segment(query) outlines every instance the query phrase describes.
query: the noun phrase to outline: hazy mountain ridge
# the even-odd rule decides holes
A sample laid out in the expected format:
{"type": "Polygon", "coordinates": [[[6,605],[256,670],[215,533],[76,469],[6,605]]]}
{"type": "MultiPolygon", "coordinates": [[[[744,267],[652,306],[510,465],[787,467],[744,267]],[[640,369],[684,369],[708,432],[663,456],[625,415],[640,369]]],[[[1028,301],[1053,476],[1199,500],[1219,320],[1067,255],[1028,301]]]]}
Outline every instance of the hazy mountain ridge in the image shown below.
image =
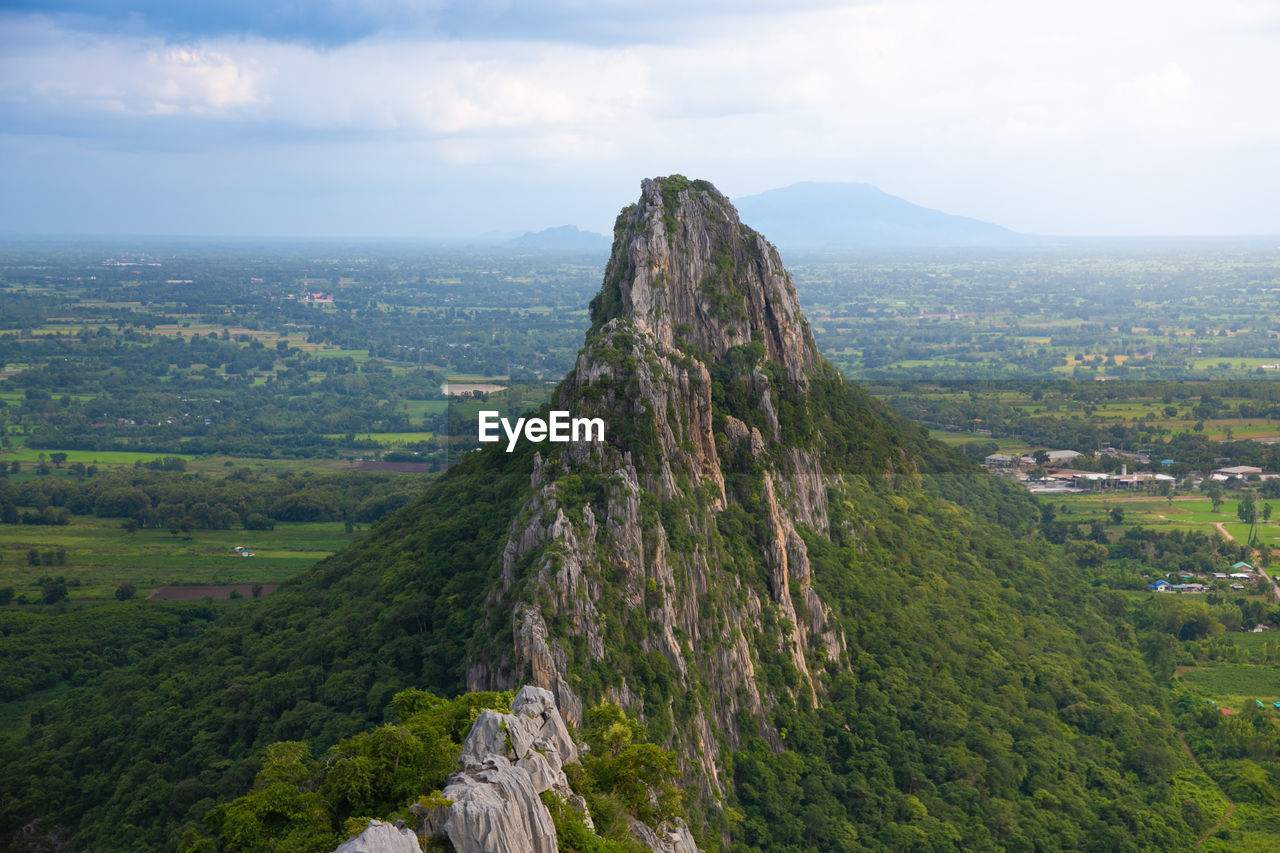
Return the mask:
{"type": "Polygon", "coordinates": [[[917,205],[865,183],[803,182],[734,200],[742,220],[769,236],[770,240],[784,250],[869,250],[880,249],[1019,246],[1032,242],[1034,238],[982,220],[940,212],[917,205]]]}
{"type": "Polygon", "coordinates": [[[501,245],[505,248],[523,251],[544,251],[607,252],[610,243],[609,238],[604,235],[581,229],[573,225],[555,226],[535,232],[527,232],[520,236],[506,241],[501,245]]]}

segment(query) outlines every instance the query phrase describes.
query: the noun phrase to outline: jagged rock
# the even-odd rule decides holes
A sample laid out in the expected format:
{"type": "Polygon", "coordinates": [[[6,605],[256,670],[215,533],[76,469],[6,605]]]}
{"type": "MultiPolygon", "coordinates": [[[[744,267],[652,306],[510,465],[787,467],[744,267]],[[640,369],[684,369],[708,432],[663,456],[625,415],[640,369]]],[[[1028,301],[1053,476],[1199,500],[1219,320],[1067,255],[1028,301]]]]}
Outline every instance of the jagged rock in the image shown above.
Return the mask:
{"type": "Polygon", "coordinates": [[[568,791],[568,783],[562,768],[563,763],[578,761],[577,749],[557,708],[553,694],[548,690],[526,684],[513,700],[512,713],[506,715],[487,709],[477,717],[462,747],[461,760],[464,768],[485,767],[493,756],[499,756],[523,771],[529,776],[537,794],[550,789],[568,791]]]}
{"type": "Polygon", "coordinates": [[[532,686],[525,685],[512,701],[512,713],[521,719],[534,733],[535,741],[544,740],[554,746],[562,762],[571,763],[578,761],[577,747],[570,735],[550,691],[532,686]]]}
{"type": "Polygon", "coordinates": [[[797,295],[775,249],[760,235],[743,225],[729,201],[707,182],[695,181],[681,187],[677,179],[643,180],[641,201],[623,211],[616,228],[615,249],[605,273],[606,286],[616,280],[622,313],[648,326],[660,342],[672,349],[695,348],[719,358],[732,347],[752,342],[754,332],[764,344],[768,358],[783,365],[794,382],[802,382],[816,360],[816,347],[801,315],[797,295]]]}
{"type": "Polygon", "coordinates": [[[505,853],[510,850],[525,853],[557,853],[555,828],[549,812],[540,799],[528,774],[499,755],[489,755],[482,764],[453,775],[443,792],[443,796],[453,801],[444,829],[457,853],[505,853]]]}
{"type": "Polygon", "coordinates": [[[360,835],[345,842],[337,847],[333,853],[421,853],[418,837],[414,832],[406,828],[389,824],[375,819],[369,825],[360,835]]]}
{"type": "Polygon", "coordinates": [[[698,847],[684,822],[680,821],[665,825],[656,831],[645,824],[633,818],[628,818],[629,828],[635,836],[655,853],[699,853],[698,847]]]}
{"type": "Polygon", "coordinates": [[[486,709],[476,718],[461,750],[462,771],[451,776],[442,796],[454,802],[447,809],[419,807],[413,812],[423,819],[423,834],[445,833],[459,853],[501,853],[514,850],[523,853],[551,853],[557,849],[554,823],[538,794],[552,790],[581,812],[588,826],[592,826],[585,801],[573,794],[562,768],[563,763],[578,761],[578,748],[570,736],[552,691],[527,684],[515,695],[509,715],[486,709]]]}

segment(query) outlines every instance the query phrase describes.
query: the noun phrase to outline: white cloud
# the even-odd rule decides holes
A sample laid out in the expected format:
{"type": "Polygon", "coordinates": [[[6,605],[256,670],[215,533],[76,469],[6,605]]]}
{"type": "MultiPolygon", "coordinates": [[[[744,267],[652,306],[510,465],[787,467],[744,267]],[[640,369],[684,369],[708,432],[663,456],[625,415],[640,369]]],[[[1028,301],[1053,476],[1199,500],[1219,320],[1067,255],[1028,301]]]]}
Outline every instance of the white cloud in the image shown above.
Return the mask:
{"type": "MultiPolygon", "coordinates": [[[[706,21],[667,40],[610,46],[532,40],[464,41],[385,33],[328,50],[255,38],[219,38],[170,43],[150,37],[76,32],[39,17],[10,17],[0,40],[0,108],[61,116],[68,122],[105,115],[177,115],[352,140],[418,142],[408,149],[446,168],[555,168],[569,174],[586,162],[630,176],[696,167],[741,195],[799,179],[870,180],[921,203],[1041,231],[1089,230],[1090,204],[1109,228],[1139,230],[1143,215],[1171,223],[1169,210],[1142,206],[1151,186],[1196,172],[1280,191],[1280,180],[1243,172],[1260,151],[1280,154],[1280,116],[1268,107],[1280,85],[1280,69],[1274,59],[1274,12],[1249,0],[1080,1],[1069,6],[990,1],[907,0],[769,13],[758,5],[739,18],[723,3],[706,21]],[[1221,166],[1243,151],[1237,175],[1221,166]]],[[[1194,230],[1195,204],[1188,202],[1185,228],[1194,230]]]]}
{"type": "Polygon", "coordinates": [[[98,36],[67,31],[39,17],[9,19],[0,56],[0,102],[22,104],[44,112],[91,116],[97,113],[133,115],[191,114],[211,117],[230,114],[268,101],[262,65],[245,49],[227,51],[204,45],[168,45],[157,39],[98,36]]]}

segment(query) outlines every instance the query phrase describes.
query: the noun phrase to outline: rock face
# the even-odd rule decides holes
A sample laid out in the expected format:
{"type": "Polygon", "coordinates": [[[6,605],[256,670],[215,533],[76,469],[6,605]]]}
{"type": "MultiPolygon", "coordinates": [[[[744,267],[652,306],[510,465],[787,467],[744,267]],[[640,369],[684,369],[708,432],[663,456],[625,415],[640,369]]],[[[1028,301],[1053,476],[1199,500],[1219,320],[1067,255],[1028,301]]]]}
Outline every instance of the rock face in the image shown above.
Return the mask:
{"type": "Polygon", "coordinates": [[[782,364],[793,381],[802,383],[816,362],[816,346],[800,311],[797,295],[775,249],[759,234],[741,224],[731,203],[707,182],[668,178],[643,181],[641,201],[623,211],[615,228],[615,246],[605,274],[604,301],[618,300],[617,312],[649,331],[668,350],[697,349],[719,360],[733,347],[762,340],[769,360],[782,364]]]}
{"type": "Polygon", "coordinates": [[[656,853],[698,853],[698,848],[687,826],[681,823],[658,832],[634,818],[629,820],[630,831],[643,843],[656,853]]]}
{"type": "Polygon", "coordinates": [[[500,756],[491,754],[480,765],[474,765],[452,777],[443,794],[453,801],[444,829],[458,853],[498,853],[502,851],[527,851],[531,853],[557,853],[555,829],[549,812],[539,798],[530,775],[500,756]]]}
{"type": "Polygon", "coordinates": [[[463,745],[461,756],[462,771],[451,776],[442,795],[453,803],[442,813],[424,814],[426,834],[446,834],[458,853],[498,853],[502,851],[528,851],[532,853],[555,853],[557,846],[553,821],[539,794],[552,790],[565,799],[575,799],[562,768],[564,763],[578,761],[578,749],[570,736],[550,691],[527,685],[514,698],[510,715],[485,710],[477,717],[463,745]]]}
{"type": "Polygon", "coordinates": [[[418,838],[414,832],[401,826],[394,826],[378,820],[372,820],[364,832],[340,845],[333,853],[421,853],[418,838]]]}
{"type": "Polygon", "coordinates": [[[563,793],[568,791],[568,784],[562,769],[563,764],[578,761],[577,748],[570,736],[550,690],[525,685],[513,701],[512,714],[502,714],[489,710],[483,711],[475,721],[463,745],[461,759],[464,768],[485,766],[492,756],[500,756],[526,772],[531,778],[537,793],[554,789],[563,793]]]}
{"type": "Polygon", "coordinates": [[[687,780],[714,802],[724,793],[720,753],[757,734],[778,748],[782,737],[769,722],[768,710],[783,697],[806,706],[819,701],[812,671],[845,654],[845,641],[812,582],[805,536],[829,536],[827,494],[833,478],[823,465],[823,437],[808,419],[813,384],[843,388],[837,373],[819,357],[791,281],[771,244],[740,222],[730,202],[708,183],[675,177],[644,181],[640,200],[620,213],[602,290],[592,303],[593,328],[573,370],[559,388],[552,407],[606,420],[606,442],[547,445],[535,462],[531,495],[510,527],[498,582],[488,597],[488,629],[480,631],[467,667],[469,689],[506,689],[527,680],[551,693],[571,724],[580,721],[583,703],[608,699],[638,712],[677,753],[687,780]],[[762,661],[787,668],[789,685],[762,692],[762,661]]]}

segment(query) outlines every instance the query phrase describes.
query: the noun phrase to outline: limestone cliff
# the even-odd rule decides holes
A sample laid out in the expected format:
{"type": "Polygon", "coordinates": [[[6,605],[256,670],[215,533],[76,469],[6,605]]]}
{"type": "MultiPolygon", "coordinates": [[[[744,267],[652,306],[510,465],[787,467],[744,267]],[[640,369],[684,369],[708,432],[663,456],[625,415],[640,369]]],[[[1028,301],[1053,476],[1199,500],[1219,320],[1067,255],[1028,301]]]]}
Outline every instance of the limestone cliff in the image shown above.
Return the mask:
{"type": "MultiPolygon", "coordinates": [[[[581,818],[588,831],[594,829],[585,799],[573,792],[562,766],[579,761],[578,747],[571,737],[550,691],[527,685],[514,697],[509,715],[485,709],[474,721],[461,749],[461,770],[450,776],[438,805],[417,804],[410,809],[421,821],[421,836],[431,850],[445,837],[456,853],[556,853],[559,846],[553,817],[540,795],[549,793],[581,818]]],[[[632,817],[628,823],[634,836],[657,853],[699,853],[684,822],[660,823],[656,829],[632,817]]],[[[334,853],[354,853],[398,849],[388,845],[401,843],[400,830],[376,821],[364,834],[342,846],[334,853]]]]}
{"type": "Polygon", "coordinates": [[[730,202],[708,183],[675,177],[644,181],[640,201],[621,212],[602,290],[593,302],[593,328],[573,370],[557,390],[554,408],[606,419],[606,442],[550,446],[536,459],[529,498],[509,529],[498,583],[489,596],[489,631],[473,648],[467,679],[471,689],[505,688],[526,679],[553,692],[570,722],[580,719],[583,703],[608,699],[634,709],[678,750],[685,772],[713,799],[724,793],[721,751],[738,747],[747,733],[781,744],[767,712],[782,696],[808,706],[818,699],[813,667],[838,660],[846,644],[812,582],[805,537],[828,535],[827,493],[834,476],[823,464],[821,427],[809,416],[811,383],[842,384],[817,352],[789,276],[771,244],[740,222],[730,202]],[[766,662],[784,675],[770,687],[759,671],[766,662]]]}

